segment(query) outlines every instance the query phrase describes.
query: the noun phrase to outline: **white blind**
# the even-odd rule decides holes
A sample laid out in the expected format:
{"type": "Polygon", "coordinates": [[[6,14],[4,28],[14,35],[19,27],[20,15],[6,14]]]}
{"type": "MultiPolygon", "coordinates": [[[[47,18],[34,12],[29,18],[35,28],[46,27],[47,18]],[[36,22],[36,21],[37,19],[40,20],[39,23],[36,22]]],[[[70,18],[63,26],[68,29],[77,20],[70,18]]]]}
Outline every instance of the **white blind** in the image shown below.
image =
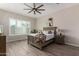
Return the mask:
{"type": "Polygon", "coordinates": [[[16,35],[19,34],[28,34],[30,31],[31,27],[31,23],[28,21],[18,20],[14,19],[10,19],[10,34],[16,35]]]}

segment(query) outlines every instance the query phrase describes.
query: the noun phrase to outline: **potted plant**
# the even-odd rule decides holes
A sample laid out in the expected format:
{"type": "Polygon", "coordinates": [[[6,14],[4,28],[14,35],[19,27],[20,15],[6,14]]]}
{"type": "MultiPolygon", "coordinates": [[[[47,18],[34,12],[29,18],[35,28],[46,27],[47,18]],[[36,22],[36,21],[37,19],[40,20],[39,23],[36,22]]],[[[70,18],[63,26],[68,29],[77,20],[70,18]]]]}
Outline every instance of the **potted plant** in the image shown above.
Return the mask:
{"type": "Polygon", "coordinates": [[[31,33],[35,33],[39,32],[35,29],[31,30],[31,33]]]}

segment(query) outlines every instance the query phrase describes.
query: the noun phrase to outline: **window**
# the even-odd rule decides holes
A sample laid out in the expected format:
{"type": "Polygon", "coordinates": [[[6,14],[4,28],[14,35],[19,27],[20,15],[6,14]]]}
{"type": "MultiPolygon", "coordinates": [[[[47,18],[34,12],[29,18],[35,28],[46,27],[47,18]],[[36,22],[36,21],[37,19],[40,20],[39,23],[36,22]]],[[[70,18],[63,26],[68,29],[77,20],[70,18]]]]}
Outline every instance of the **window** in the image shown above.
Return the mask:
{"type": "Polygon", "coordinates": [[[28,34],[30,32],[31,24],[30,22],[21,20],[10,19],[10,34],[15,34],[13,35],[22,34],[28,34]]]}

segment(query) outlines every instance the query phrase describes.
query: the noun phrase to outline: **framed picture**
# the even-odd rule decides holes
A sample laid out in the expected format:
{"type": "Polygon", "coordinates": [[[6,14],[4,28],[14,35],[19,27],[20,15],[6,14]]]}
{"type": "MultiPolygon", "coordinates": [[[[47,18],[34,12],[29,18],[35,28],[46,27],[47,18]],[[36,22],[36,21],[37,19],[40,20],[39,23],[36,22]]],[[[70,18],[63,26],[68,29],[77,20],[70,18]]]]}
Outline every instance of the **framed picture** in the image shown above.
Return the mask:
{"type": "Polygon", "coordinates": [[[49,26],[53,26],[53,18],[49,18],[48,20],[49,22],[49,26]]]}

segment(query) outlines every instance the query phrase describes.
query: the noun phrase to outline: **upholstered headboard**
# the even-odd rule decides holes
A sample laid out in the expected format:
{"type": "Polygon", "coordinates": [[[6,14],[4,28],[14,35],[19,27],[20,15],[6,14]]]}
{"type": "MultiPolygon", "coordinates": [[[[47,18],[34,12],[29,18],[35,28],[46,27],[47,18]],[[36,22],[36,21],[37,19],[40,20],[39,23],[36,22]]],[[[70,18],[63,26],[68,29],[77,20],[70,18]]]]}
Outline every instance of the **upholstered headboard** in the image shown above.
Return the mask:
{"type": "Polygon", "coordinates": [[[58,28],[56,27],[43,27],[43,30],[47,31],[50,30],[54,30],[54,31],[58,28]]]}

